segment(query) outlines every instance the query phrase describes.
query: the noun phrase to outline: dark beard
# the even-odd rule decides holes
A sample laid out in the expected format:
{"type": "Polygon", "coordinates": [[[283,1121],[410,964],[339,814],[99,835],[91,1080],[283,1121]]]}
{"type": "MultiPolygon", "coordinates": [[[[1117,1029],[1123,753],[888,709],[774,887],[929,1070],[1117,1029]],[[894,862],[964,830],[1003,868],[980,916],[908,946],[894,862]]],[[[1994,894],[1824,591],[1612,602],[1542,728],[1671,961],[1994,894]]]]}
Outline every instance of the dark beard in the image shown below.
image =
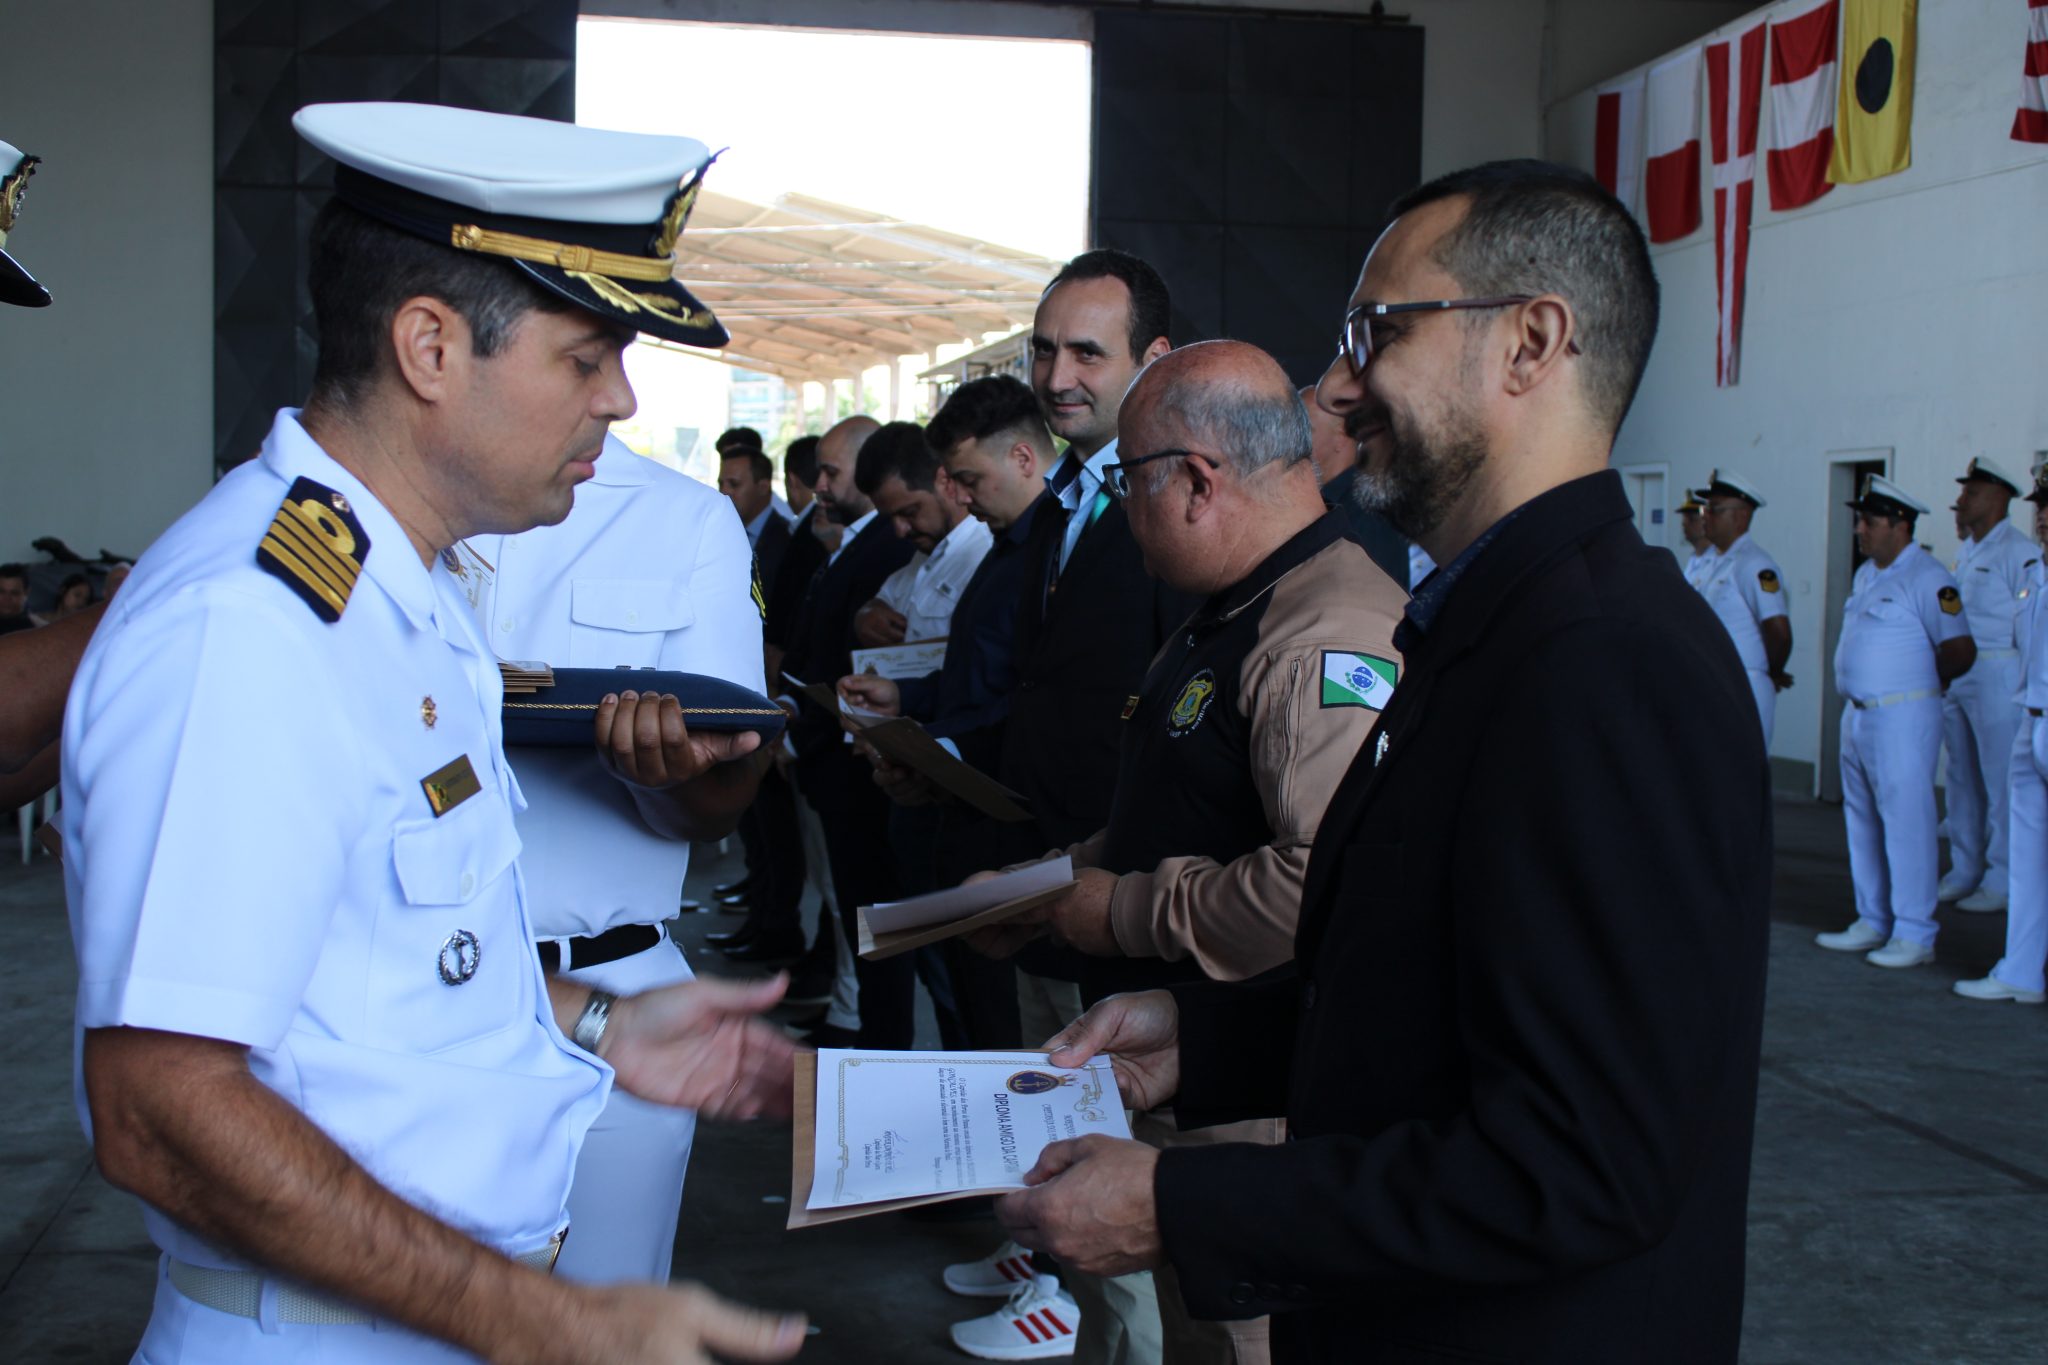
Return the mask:
{"type": "Polygon", "coordinates": [[[1365,510],[1380,514],[1399,534],[1414,542],[1435,531],[1461,498],[1486,459],[1485,441],[1474,425],[1460,416],[1434,445],[1405,429],[1390,412],[1383,432],[1389,448],[1385,471],[1369,473],[1362,458],[1351,492],[1354,501],[1365,510]]]}

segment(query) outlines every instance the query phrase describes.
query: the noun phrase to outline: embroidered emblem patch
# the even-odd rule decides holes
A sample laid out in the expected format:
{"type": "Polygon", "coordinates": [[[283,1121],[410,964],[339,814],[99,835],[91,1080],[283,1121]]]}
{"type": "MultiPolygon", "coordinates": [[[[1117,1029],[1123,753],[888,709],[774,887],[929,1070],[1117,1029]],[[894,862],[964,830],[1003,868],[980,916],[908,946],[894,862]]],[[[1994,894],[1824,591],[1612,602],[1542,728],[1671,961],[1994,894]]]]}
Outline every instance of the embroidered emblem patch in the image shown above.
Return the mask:
{"type": "Polygon", "coordinates": [[[1199,726],[1216,694],[1216,680],[1213,670],[1202,669],[1187,681],[1174,703],[1169,714],[1168,732],[1170,737],[1182,737],[1199,726]]]}
{"type": "Polygon", "coordinates": [[[1944,586],[1937,593],[1940,608],[1945,614],[1956,615],[1962,611],[1962,603],[1958,589],[1952,586],[1944,586]]]}
{"type": "Polygon", "coordinates": [[[295,481],[264,535],[255,554],[259,566],[291,587],[323,621],[332,624],[340,619],[362,569],[371,542],[343,495],[302,476],[295,481]]]}
{"type": "Polygon", "coordinates": [[[1383,710],[1393,691],[1398,678],[1398,664],[1372,655],[1325,651],[1322,656],[1321,705],[1325,708],[1341,706],[1357,706],[1376,711],[1383,710]]]}
{"type": "Polygon", "coordinates": [[[1774,594],[1780,592],[1780,581],[1777,572],[1767,569],[1759,571],[1758,577],[1759,585],[1762,591],[1768,594],[1774,594]]]}

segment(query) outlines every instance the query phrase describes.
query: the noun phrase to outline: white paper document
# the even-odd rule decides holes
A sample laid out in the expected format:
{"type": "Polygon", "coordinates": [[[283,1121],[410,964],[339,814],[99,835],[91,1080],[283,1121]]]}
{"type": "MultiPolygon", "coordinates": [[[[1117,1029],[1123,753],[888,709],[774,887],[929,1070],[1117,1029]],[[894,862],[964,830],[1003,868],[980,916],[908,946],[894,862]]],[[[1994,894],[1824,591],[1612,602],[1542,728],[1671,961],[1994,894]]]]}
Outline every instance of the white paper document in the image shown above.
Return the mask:
{"type": "Polygon", "coordinates": [[[970,885],[965,885],[904,900],[860,908],[866,921],[876,935],[963,919],[994,907],[1073,883],[1075,879],[1070,857],[1063,855],[970,885]]]}
{"type": "Polygon", "coordinates": [[[1099,1056],[1080,1068],[1053,1067],[1042,1052],[933,1053],[823,1049],[817,1055],[817,1095],[810,1209],[832,1209],[896,1199],[1021,1189],[1024,1177],[1049,1143],[1094,1133],[1128,1139],[1130,1133],[1108,1056],[1099,1056]]]}
{"type": "Polygon", "coordinates": [[[852,669],[856,674],[873,673],[888,679],[919,678],[938,672],[943,666],[947,645],[945,638],[889,646],[854,649],[851,654],[852,669]]]}

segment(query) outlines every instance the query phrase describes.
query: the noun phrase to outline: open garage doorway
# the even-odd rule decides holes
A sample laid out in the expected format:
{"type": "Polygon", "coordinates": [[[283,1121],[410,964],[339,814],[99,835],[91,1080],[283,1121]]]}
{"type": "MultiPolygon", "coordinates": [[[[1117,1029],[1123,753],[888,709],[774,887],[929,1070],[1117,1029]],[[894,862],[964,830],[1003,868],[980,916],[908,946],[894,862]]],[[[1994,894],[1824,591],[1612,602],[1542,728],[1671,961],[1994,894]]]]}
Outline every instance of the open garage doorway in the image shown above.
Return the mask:
{"type": "Polygon", "coordinates": [[[679,271],[735,335],[722,360],[639,344],[628,355],[641,411],[616,429],[633,448],[700,478],[716,479],[712,442],[725,426],[754,426],[776,455],[791,437],[860,410],[882,418],[925,418],[939,389],[918,376],[1022,332],[1044,281],[1088,243],[1092,114],[1090,47],[1083,41],[863,32],[670,20],[584,17],[578,24],[576,111],[581,124],[695,137],[721,153],[679,250],[679,271]]]}

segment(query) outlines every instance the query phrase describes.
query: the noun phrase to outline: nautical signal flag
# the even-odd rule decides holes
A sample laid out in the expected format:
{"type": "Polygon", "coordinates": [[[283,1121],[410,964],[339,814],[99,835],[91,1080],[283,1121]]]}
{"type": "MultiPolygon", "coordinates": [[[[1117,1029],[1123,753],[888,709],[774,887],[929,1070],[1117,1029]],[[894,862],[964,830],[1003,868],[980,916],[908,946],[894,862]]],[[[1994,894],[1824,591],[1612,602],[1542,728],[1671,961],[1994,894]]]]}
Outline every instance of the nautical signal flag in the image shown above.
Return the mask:
{"type": "Polygon", "coordinates": [[[1839,13],[1837,0],[1826,0],[1793,17],[1770,23],[1772,147],[1765,157],[1771,207],[1779,212],[1803,206],[1830,192],[1827,171],[1833,145],[1837,87],[1837,32],[1839,13]]]}
{"type": "Polygon", "coordinates": [[[1835,184],[1856,183],[1897,173],[1911,165],[1910,132],[1914,79],[1917,0],[1844,0],[1835,132],[1827,179],[1835,184]]]}
{"type": "Polygon", "coordinates": [[[2028,14],[2029,24],[2023,74],[2022,96],[2011,131],[2011,139],[2048,144],[2048,0],[2030,0],[2028,14]]]}
{"type": "Polygon", "coordinates": [[[1689,235],[1701,224],[1701,158],[1699,101],[1702,54],[1697,46],[1649,69],[1646,82],[1644,195],[1650,242],[1667,243],[1689,235]]]}
{"type": "Polygon", "coordinates": [[[1630,212],[1636,211],[1642,164],[1642,111],[1645,78],[1639,73],[1599,92],[1596,101],[1595,176],[1630,212]]]}
{"type": "Polygon", "coordinates": [[[1705,47],[1713,170],[1718,310],[1717,385],[1734,385],[1737,377],[1747,259],[1752,217],[1767,24],[1760,18],[1748,28],[1705,47]]]}

